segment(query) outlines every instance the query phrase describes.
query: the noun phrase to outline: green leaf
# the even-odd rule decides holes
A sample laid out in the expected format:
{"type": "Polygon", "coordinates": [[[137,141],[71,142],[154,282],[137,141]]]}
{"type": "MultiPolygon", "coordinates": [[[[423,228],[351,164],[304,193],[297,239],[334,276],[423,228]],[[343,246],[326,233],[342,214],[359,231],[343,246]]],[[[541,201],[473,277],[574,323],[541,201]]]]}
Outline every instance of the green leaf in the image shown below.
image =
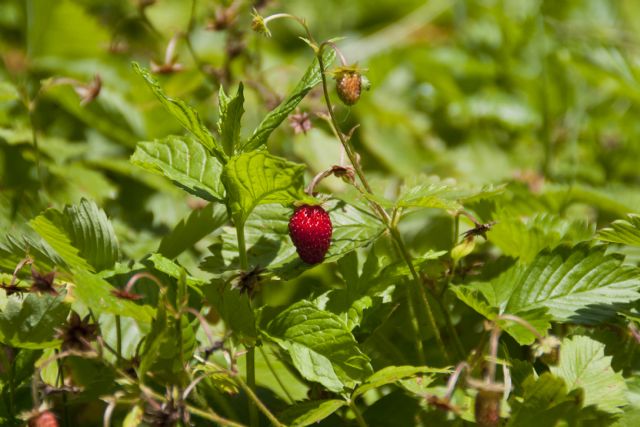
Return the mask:
{"type": "Polygon", "coordinates": [[[621,408],[628,403],[626,392],[627,388],[624,379],[620,373],[615,373],[611,367],[611,357],[605,355],[605,345],[586,336],[575,336],[563,340],[561,347],[560,365],[550,367],[551,372],[565,381],[570,389],[582,388],[584,392],[584,406],[595,405],[599,410],[611,413],[618,413],[623,412],[621,408]]]}
{"type": "Polygon", "coordinates": [[[218,143],[210,132],[201,120],[197,111],[181,100],[168,97],[163,91],[157,81],[151,75],[148,70],[141,67],[136,62],[132,62],[132,66],[135,72],[145,79],[147,84],[170,114],[172,114],[182,125],[187,130],[212,154],[216,156],[222,163],[227,158],[218,143]]]}
{"type": "Polygon", "coordinates": [[[154,320],[151,331],[147,338],[140,363],[138,374],[141,378],[148,374],[158,381],[168,384],[175,384],[185,386],[189,380],[184,365],[190,361],[197,346],[197,342],[193,328],[184,315],[177,319],[172,316],[167,316],[165,309],[158,309],[158,315],[154,320]]]}
{"type": "Polygon", "coordinates": [[[378,371],[372,375],[354,391],[351,397],[353,400],[369,391],[388,384],[392,384],[404,379],[412,378],[417,376],[422,377],[433,377],[429,374],[449,374],[452,370],[445,368],[432,368],[425,366],[388,366],[378,371]]]}
{"type": "Polygon", "coordinates": [[[308,426],[319,422],[326,418],[342,407],[348,404],[343,400],[335,400],[319,400],[299,403],[288,408],[280,414],[279,418],[287,425],[298,427],[308,426]]]}
{"type": "Polygon", "coordinates": [[[376,196],[368,195],[368,197],[386,207],[392,208],[428,208],[448,210],[459,210],[463,207],[463,203],[468,202],[476,201],[496,196],[504,191],[504,185],[488,185],[481,187],[463,186],[458,184],[453,180],[441,180],[439,177],[419,175],[408,179],[406,183],[403,185],[399,195],[395,202],[376,196]]]}
{"type": "MultiPolygon", "coordinates": [[[[489,304],[479,288],[473,285],[467,286],[461,285],[450,288],[454,294],[462,301],[477,312],[489,320],[496,320],[499,314],[506,314],[500,312],[500,309],[489,304]]],[[[531,310],[524,308],[522,310],[511,313],[505,313],[515,315],[526,321],[544,337],[551,326],[551,319],[545,308],[540,308],[531,310]]],[[[521,345],[530,345],[535,341],[536,335],[518,323],[501,319],[500,324],[502,329],[510,335],[521,345]]]]}
{"type": "Polygon", "coordinates": [[[256,320],[247,294],[242,294],[236,289],[232,289],[227,283],[220,283],[218,284],[211,284],[202,288],[208,301],[214,306],[228,329],[233,332],[235,337],[246,344],[253,344],[257,338],[256,320]]]}
{"type": "Polygon", "coordinates": [[[302,376],[308,380],[318,382],[331,391],[340,392],[346,388],[351,389],[358,385],[372,370],[368,358],[358,347],[356,341],[342,320],[335,314],[318,309],[311,301],[302,300],[294,304],[282,312],[271,321],[263,332],[270,339],[274,341],[289,353],[293,363],[302,376]]]}
{"type": "Polygon", "coordinates": [[[515,399],[511,399],[512,412],[507,427],[525,427],[556,426],[560,419],[575,422],[576,413],[581,405],[580,393],[568,394],[565,382],[549,373],[544,373],[538,378],[532,375],[523,382],[524,394],[521,402],[515,399]]]}
{"type": "MultiPolygon", "coordinates": [[[[282,103],[267,114],[248,140],[244,144],[241,148],[241,151],[246,152],[255,150],[265,144],[271,134],[287,117],[291,113],[307,94],[310,90],[322,81],[320,70],[317,59],[314,59],[312,63],[298,84],[282,103]]],[[[324,49],[323,56],[323,64],[325,69],[329,67],[335,58],[335,52],[331,49],[324,49]]]]}
{"type": "Polygon", "coordinates": [[[177,185],[194,195],[210,201],[220,201],[224,199],[224,188],[220,180],[220,176],[222,172],[222,166],[216,158],[208,154],[204,147],[192,138],[185,137],[170,136],[153,142],[139,142],[134,153],[131,157],[131,162],[154,173],[161,174],[172,180],[177,185]]]}
{"type": "Polygon", "coordinates": [[[17,295],[10,296],[0,311],[0,342],[18,348],[40,349],[57,346],[61,341],[55,337],[56,329],[62,327],[69,312],[69,305],[64,302],[64,296],[54,296],[46,294],[39,295],[30,293],[24,299],[17,295]]]}
{"type": "Polygon", "coordinates": [[[85,259],[98,271],[113,268],[119,257],[119,247],[113,227],[103,210],[98,207],[94,202],[83,199],[79,205],[66,206],[64,210],[64,224],[73,245],[80,250],[80,255],[85,259]]]}
{"type": "Polygon", "coordinates": [[[513,314],[536,321],[545,318],[533,313],[539,310],[547,310],[554,321],[590,324],[599,323],[615,315],[617,305],[629,303],[639,298],[640,281],[638,268],[623,264],[621,256],[605,254],[606,247],[592,247],[583,244],[573,247],[559,247],[551,251],[542,252],[529,265],[517,264],[490,282],[476,283],[466,286],[457,286],[452,289],[459,298],[480,313],[491,318],[493,312],[513,314]],[[486,303],[479,297],[477,290],[481,293],[486,303]]]}
{"type": "Polygon", "coordinates": [[[6,234],[5,241],[0,243],[0,267],[8,272],[13,272],[17,264],[28,254],[34,261],[38,269],[52,271],[55,267],[64,269],[66,263],[55,250],[48,245],[43,239],[32,233],[33,235],[27,234],[17,237],[10,234],[6,234]]]}
{"type": "Polygon", "coordinates": [[[538,253],[545,249],[551,249],[563,243],[574,244],[591,239],[593,232],[592,228],[584,219],[569,220],[550,214],[537,214],[525,217],[507,218],[496,217],[497,222],[488,233],[488,239],[499,248],[506,255],[519,258],[523,262],[531,262],[538,253]]]}
{"type": "Polygon", "coordinates": [[[31,227],[63,258],[66,264],[73,268],[91,271],[101,271],[113,267],[119,256],[119,249],[114,230],[105,213],[93,202],[83,199],[79,205],[66,206],[63,212],[50,208],[30,222],[31,227]]]}
{"type": "Polygon", "coordinates": [[[220,87],[219,96],[219,108],[218,131],[220,133],[222,146],[225,152],[229,156],[233,156],[240,142],[241,119],[244,112],[244,103],[243,86],[240,82],[236,95],[232,99],[225,94],[222,84],[220,87]]]}
{"type": "MultiPolygon", "coordinates": [[[[157,253],[149,255],[149,259],[157,270],[175,279],[180,280],[184,268],[171,260],[157,253]]],[[[205,282],[204,280],[188,275],[186,277],[186,284],[191,287],[198,290],[205,282]]]]}
{"type": "Polygon", "coordinates": [[[610,226],[599,231],[596,237],[598,239],[606,242],[617,243],[632,246],[640,247],[640,215],[633,214],[629,214],[627,220],[615,220],[610,226]]]}
{"type": "Polygon", "coordinates": [[[596,323],[609,317],[614,311],[613,304],[630,302],[639,298],[640,280],[639,269],[628,265],[623,265],[621,257],[614,255],[606,255],[603,247],[590,248],[584,244],[572,247],[560,247],[550,252],[544,252],[537,256],[527,268],[521,268],[514,282],[512,292],[508,297],[505,311],[509,312],[546,307],[555,320],[583,323],[596,323]]]}
{"type": "Polygon", "coordinates": [[[112,291],[116,289],[107,282],[99,277],[86,271],[74,271],[74,284],[73,295],[96,313],[98,314],[105,312],[113,314],[132,318],[143,323],[150,323],[153,316],[154,310],[149,306],[145,306],[137,304],[129,300],[119,298],[112,294],[112,291]]]}
{"type": "Polygon", "coordinates": [[[29,222],[30,226],[49,244],[64,261],[71,268],[89,271],[94,271],[94,268],[83,258],[79,254],[79,250],[74,247],[68,234],[61,223],[63,218],[61,213],[57,210],[51,209],[33,219],[29,222]],[[53,220],[47,217],[53,217],[53,220]]]}
{"type": "Polygon", "coordinates": [[[176,257],[206,236],[210,234],[226,223],[228,219],[227,211],[224,205],[217,203],[211,203],[201,209],[195,209],[186,217],[177,224],[172,231],[164,236],[161,241],[158,250],[162,255],[170,259],[176,257]]]}
{"type": "Polygon", "coordinates": [[[261,204],[278,203],[286,205],[305,197],[303,190],[303,175],[305,167],[282,158],[274,156],[262,151],[258,151],[242,154],[232,157],[225,166],[222,175],[222,180],[227,191],[231,211],[238,226],[243,225],[255,207],[261,204]]]}

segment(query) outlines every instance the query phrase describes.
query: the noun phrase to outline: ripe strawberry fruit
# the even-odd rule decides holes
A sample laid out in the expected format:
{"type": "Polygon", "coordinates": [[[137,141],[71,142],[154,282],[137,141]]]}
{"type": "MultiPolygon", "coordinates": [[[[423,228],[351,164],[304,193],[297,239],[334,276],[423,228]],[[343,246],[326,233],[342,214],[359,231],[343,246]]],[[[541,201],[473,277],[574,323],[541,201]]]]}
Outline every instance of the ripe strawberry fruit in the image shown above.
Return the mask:
{"type": "Polygon", "coordinates": [[[55,416],[51,411],[47,410],[40,412],[29,419],[28,424],[29,427],[58,427],[59,425],[57,420],[55,416]]]}
{"type": "Polygon", "coordinates": [[[309,264],[316,264],[322,262],[330,246],[332,231],[332,223],[329,215],[321,206],[304,205],[296,209],[289,222],[289,233],[300,257],[303,261],[309,264]]]}

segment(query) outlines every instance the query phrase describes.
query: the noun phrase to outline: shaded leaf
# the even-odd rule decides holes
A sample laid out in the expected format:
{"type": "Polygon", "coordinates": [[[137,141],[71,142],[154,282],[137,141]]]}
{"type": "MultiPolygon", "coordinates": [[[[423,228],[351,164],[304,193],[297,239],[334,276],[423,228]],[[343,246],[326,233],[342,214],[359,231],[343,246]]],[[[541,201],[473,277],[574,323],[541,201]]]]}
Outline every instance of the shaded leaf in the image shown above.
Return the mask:
{"type": "Polygon", "coordinates": [[[513,398],[510,402],[512,406],[512,413],[507,425],[514,427],[526,427],[555,426],[560,419],[575,422],[577,410],[581,407],[581,397],[579,393],[568,394],[566,383],[561,379],[549,373],[544,373],[538,378],[532,375],[525,380],[523,385],[524,393],[522,403],[513,398]]]}
{"type": "Polygon", "coordinates": [[[64,303],[64,297],[45,294],[29,294],[23,298],[17,295],[10,296],[0,311],[0,342],[18,348],[40,349],[57,346],[61,341],[55,337],[56,329],[62,327],[65,322],[70,308],[68,304],[64,303]]]}
{"type": "Polygon", "coordinates": [[[224,205],[216,203],[211,203],[202,209],[195,209],[186,217],[177,224],[172,231],[163,237],[158,248],[158,252],[170,259],[176,257],[202,239],[216,230],[228,221],[227,211],[224,205]]]}
{"type": "Polygon", "coordinates": [[[562,243],[574,244],[588,240],[592,237],[593,233],[592,227],[584,220],[567,220],[551,214],[540,214],[521,218],[497,218],[497,222],[487,234],[489,240],[499,248],[506,255],[519,258],[523,262],[531,262],[539,252],[545,249],[552,249],[562,243]]]}
{"type": "Polygon", "coordinates": [[[236,289],[232,289],[230,285],[223,283],[213,283],[201,288],[207,299],[216,309],[222,319],[229,330],[233,331],[235,337],[244,343],[251,344],[256,340],[257,336],[256,321],[253,310],[251,308],[249,298],[246,293],[242,294],[236,289]]]}
{"type": "Polygon", "coordinates": [[[139,368],[139,376],[143,377],[148,374],[157,380],[167,384],[175,384],[184,386],[188,383],[189,379],[184,367],[192,357],[197,345],[194,331],[186,316],[181,316],[177,319],[173,316],[167,316],[165,309],[160,307],[157,316],[153,322],[151,331],[146,340],[139,368]]]}

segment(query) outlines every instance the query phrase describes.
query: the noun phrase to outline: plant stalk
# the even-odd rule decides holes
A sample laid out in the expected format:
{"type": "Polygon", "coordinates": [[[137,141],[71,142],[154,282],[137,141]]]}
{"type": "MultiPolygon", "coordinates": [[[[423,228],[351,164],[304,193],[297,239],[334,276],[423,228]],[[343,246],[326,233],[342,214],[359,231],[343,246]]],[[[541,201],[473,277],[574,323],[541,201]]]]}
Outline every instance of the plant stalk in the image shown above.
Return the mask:
{"type": "MultiPolygon", "coordinates": [[[[244,231],[244,223],[236,222],[236,228],[240,269],[244,271],[248,270],[248,261],[246,249],[246,245],[244,231]]],[[[255,376],[255,347],[253,346],[247,349],[246,360],[246,375],[248,388],[253,394],[256,389],[255,376]]],[[[250,420],[250,427],[259,427],[258,409],[255,403],[252,399],[248,399],[250,420]]]]}
{"type": "Polygon", "coordinates": [[[118,362],[119,364],[122,360],[122,335],[121,318],[119,315],[115,315],[116,333],[116,350],[118,362]]]}
{"type": "MultiPolygon", "coordinates": [[[[379,204],[374,201],[370,201],[373,208],[380,217],[382,221],[388,229],[411,273],[414,283],[417,288],[431,327],[432,327],[439,348],[446,359],[449,360],[449,356],[443,341],[421,280],[413,265],[412,259],[405,246],[402,238],[397,228],[392,225],[391,217],[379,204]]],[[[319,65],[324,97],[328,110],[331,123],[334,128],[347,156],[367,193],[373,195],[372,189],[368,182],[347,138],[340,130],[337,120],[334,113],[328,89],[326,74],[326,70],[322,56],[323,48],[329,44],[325,42],[320,45],[316,55],[319,65]]],[[[424,359],[424,352],[419,345],[417,350],[422,353],[420,358],[424,359]]]]}
{"type": "Polygon", "coordinates": [[[350,400],[349,405],[351,409],[355,415],[356,419],[357,422],[359,427],[368,427],[368,426],[362,414],[358,408],[357,407],[356,403],[350,400]]]}

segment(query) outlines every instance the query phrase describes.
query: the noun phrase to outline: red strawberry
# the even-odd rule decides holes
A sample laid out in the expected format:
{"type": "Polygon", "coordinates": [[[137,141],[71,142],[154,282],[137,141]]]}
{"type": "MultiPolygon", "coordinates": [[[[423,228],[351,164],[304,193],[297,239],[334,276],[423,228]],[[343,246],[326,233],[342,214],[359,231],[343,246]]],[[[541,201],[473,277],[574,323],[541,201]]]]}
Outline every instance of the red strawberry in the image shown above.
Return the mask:
{"type": "Polygon", "coordinates": [[[54,414],[50,411],[46,410],[41,412],[29,419],[28,424],[29,427],[58,427],[59,425],[57,420],[54,414]]]}
{"type": "Polygon", "coordinates": [[[330,246],[332,231],[332,223],[329,215],[322,207],[318,206],[304,205],[296,209],[289,222],[289,233],[300,257],[303,261],[309,264],[316,264],[322,262],[330,246]]]}

